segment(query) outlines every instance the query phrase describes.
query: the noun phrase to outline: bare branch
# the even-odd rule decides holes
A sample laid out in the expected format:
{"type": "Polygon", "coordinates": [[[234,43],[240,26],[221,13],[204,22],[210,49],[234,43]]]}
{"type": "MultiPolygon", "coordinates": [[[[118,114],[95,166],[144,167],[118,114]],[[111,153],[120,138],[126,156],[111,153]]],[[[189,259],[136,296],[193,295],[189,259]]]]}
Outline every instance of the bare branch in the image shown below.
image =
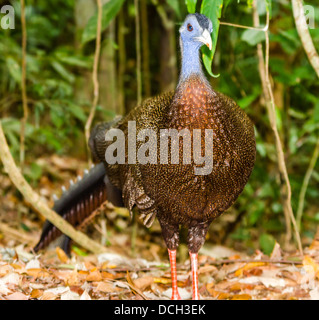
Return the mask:
{"type": "Polygon", "coordinates": [[[93,69],[92,75],[92,79],[94,88],[94,95],[93,102],[91,108],[90,113],[85,126],[85,132],[86,142],[88,153],[88,159],[89,165],[91,162],[91,158],[88,143],[90,135],[90,131],[92,123],[94,118],[97,105],[97,104],[99,100],[99,91],[98,70],[99,62],[101,47],[101,40],[102,18],[102,4],[101,0],[97,0],[98,13],[97,22],[96,44],[93,69]]]}
{"type": "Polygon", "coordinates": [[[136,37],[136,65],[137,85],[137,102],[138,106],[141,102],[142,98],[142,88],[141,67],[141,59],[140,30],[139,8],[138,0],[134,0],[135,8],[135,21],[136,29],[135,33],[136,37]]]}
{"type": "Polygon", "coordinates": [[[302,43],[304,49],[307,55],[309,60],[315,71],[318,77],[319,77],[319,56],[316,50],[314,45],[306,22],[306,17],[305,19],[303,4],[301,0],[292,0],[292,3],[293,13],[297,30],[302,43]]]}
{"type": "Polygon", "coordinates": [[[25,11],[25,0],[20,0],[21,8],[21,16],[22,38],[22,65],[21,84],[21,88],[23,108],[23,116],[21,120],[20,137],[20,163],[21,169],[23,172],[25,157],[25,129],[28,117],[28,105],[26,87],[26,56],[27,34],[26,26],[25,11]]]}
{"type": "Polygon", "coordinates": [[[223,25],[239,28],[254,30],[267,32],[266,31],[268,30],[269,26],[267,25],[264,27],[263,28],[259,27],[244,26],[244,25],[235,24],[227,22],[220,21],[220,24],[223,25]]]}
{"type": "Polygon", "coordinates": [[[297,213],[297,218],[296,216],[298,228],[300,229],[301,220],[303,212],[304,206],[304,202],[307,189],[310,179],[317,161],[319,156],[319,138],[318,138],[313,154],[308,167],[304,178],[299,196],[299,199],[297,213]]]}
{"type": "MultiPolygon", "coordinates": [[[[300,253],[303,254],[300,236],[296,222],[293,212],[291,204],[291,195],[292,197],[291,187],[288,174],[282,145],[277,126],[276,119],[276,114],[274,97],[270,80],[269,69],[269,34],[268,29],[265,32],[266,47],[265,48],[265,61],[261,50],[261,46],[257,47],[257,52],[259,60],[259,70],[261,79],[269,117],[271,128],[273,131],[275,138],[279,171],[285,182],[286,189],[283,197],[284,199],[284,211],[286,222],[287,232],[286,237],[288,241],[291,238],[290,223],[293,225],[296,239],[300,253]]],[[[259,19],[257,11],[255,1],[253,6],[254,14],[254,22],[255,24],[259,23],[259,19]]],[[[266,21],[266,25],[269,26],[269,12],[267,11],[266,21]]]]}

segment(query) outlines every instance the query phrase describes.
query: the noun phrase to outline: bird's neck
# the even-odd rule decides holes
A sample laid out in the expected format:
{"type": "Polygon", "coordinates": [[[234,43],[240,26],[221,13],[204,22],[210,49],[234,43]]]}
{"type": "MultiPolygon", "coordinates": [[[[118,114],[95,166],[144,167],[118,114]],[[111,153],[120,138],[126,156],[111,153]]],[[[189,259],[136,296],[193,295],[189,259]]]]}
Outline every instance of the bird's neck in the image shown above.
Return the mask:
{"type": "Polygon", "coordinates": [[[180,41],[181,45],[182,61],[181,71],[179,79],[179,84],[187,80],[190,76],[195,75],[199,76],[201,78],[205,79],[204,72],[203,74],[201,63],[199,52],[200,46],[201,45],[193,42],[189,42],[185,41],[186,42],[180,41]]]}

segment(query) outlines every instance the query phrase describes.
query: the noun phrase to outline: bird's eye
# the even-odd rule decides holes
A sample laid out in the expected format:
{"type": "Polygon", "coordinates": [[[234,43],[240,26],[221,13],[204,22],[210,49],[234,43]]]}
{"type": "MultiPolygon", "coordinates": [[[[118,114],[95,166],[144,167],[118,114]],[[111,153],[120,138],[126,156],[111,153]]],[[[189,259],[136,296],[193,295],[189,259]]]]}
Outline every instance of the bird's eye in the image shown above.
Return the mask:
{"type": "Polygon", "coordinates": [[[192,30],[193,32],[193,26],[190,24],[187,25],[187,30],[191,32],[192,30]]]}

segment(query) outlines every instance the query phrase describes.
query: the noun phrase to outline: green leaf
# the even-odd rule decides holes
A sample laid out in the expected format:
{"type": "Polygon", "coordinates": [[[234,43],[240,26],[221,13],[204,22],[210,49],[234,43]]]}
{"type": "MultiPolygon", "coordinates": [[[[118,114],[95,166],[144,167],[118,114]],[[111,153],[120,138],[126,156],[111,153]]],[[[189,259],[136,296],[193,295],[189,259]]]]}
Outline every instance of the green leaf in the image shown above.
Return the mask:
{"type": "Polygon", "coordinates": [[[214,1],[210,0],[203,0],[201,6],[200,12],[209,18],[212,22],[213,27],[212,38],[212,50],[210,50],[204,46],[202,48],[202,56],[204,65],[206,69],[210,76],[214,77],[218,77],[220,75],[214,75],[212,71],[212,62],[216,48],[220,23],[219,20],[220,19],[223,5],[223,0],[218,0],[214,1]]]}
{"type": "Polygon", "coordinates": [[[262,31],[250,29],[247,29],[249,30],[245,30],[242,34],[241,39],[242,40],[248,43],[249,45],[254,46],[261,42],[265,40],[265,33],[262,31]]]}
{"type": "Polygon", "coordinates": [[[64,67],[62,64],[57,61],[52,61],[51,65],[64,79],[71,83],[73,83],[75,80],[75,76],[65,68],[64,67]]]}
{"type": "Polygon", "coordinates": [[[188,12],[191,13],[195,13],[196,11],[196,6],[197,0],[185,0],[185,1],[187,8],[188,12]]]}
{"type": "MultiPolygon", "coordinates": [[[[102,10],[103,10],[102,15],[102,31],[104,31],[112,20],[117,14],[120,10],[125,0],[111,0],[109,1],[103,5],[102,10]]],[[[83,32],[82,37],[82,44],[83,44],[96,38],[97,26],[97,18],[98,14],[96,13],[95,15],[91,17],[83,32]]]]}
{"type": "Polygon", "coordinates": [[[31,179],[31,180],[36,181],[42,176],[42,168],[37,163],[33,162],[30,167],[27,167],[25,172],[25,176],[26,176],[31,179]]]}
{"type": "Polygon", "coordinates": [[[254,86],[253,93],[249,95],[248,95],[241,99],[237,101],[237,103],[240,107],[244,109],[248,107],[251,103],[255,101],[260,94],[260,92],[259,88],[255,88],[254,86]]]}
{"type": "Polygon", "coordinates": [[[317,124],[319,121],[319,102],[318,100],[315,104],[314,109],[314,120],[317,124]]]}
{"type": "Polygon", "coordinates": [[[182,19],[182,12],[180,4],[180,1],[178,0],[168,0],[166,1],[169,6],[173,9],[178,19],[182,19]]]}
{"type": "Polygon", "coordinates": [[[77,105],[72,103],[73,104],[69,104],[69,111],[78,119],[84,123],[87,117],[82,108],[77,105]]]}
{"type": "Polygon", "coordinates": [[[260,235],[259,240],[260,247],[263,252],[268,255],[270,255],[274,247],[276,242],[275,238],[272,235],[268,234],[264,234],[266,233],[260,235]]]}
{"type": "Polygon", "coordinates": [[[21,70],[20,66],[17,61],[12,58],[13,57],[8,57],[6,60],[6,64],[10,74],[14,79],[17,83],[21,83],[21,70]]]}

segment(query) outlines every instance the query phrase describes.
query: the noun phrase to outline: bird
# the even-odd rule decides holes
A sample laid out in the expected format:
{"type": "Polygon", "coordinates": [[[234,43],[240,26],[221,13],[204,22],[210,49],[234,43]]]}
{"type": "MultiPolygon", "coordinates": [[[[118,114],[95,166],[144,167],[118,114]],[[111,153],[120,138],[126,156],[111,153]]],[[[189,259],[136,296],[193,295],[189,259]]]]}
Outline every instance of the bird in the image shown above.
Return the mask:
{"type": "MultiPolygon", "coordinates": [[[[187,15],[179,30],[179,39],[181,54],[181,65],[179,77],[175,90],[157,95],[144,101],[122,118],[110,123],[101,123],[94,127],[90,134],[89,144],[93,158],[98,164],[79,182],[66,191],[57,204],[58,213],[76,226],[105,200],[122,204],[131,212],[136,207],[145,226],[150,227],[156,218],[161,226],[163,239],[167,248],[171,271],[172,287],[172,301],[181,299],[177,284],[177,269],[176,262],[179,243],[179,231],[181,226],[188,228],[187,240],[192,276],[192,300],[200,299],[198,284],[198,253],[205,241],[210,224],[234,203],[246,185],[253,169],[256,157],[256,144],[253,124],[245,112],[229,97],[213,89],[206,77],[202,67],[200,48],[205,45],[211,50],[213,26],[211,20],[201,13],[187,15]],[[123,133],[117,137],[118,146],[122,145],[120,137],[124,137],[124,150],[115,150],[114,133],[123,133]],[[99,201],[94,202],[96,195],[100,195],[99,201]],[[163,141],[168,143],[166,149],[163,141]]],[[[52,224],[48,223],[35,250],[41,249],[53,239],[53,229],[58,232],[52,224]]]]}

